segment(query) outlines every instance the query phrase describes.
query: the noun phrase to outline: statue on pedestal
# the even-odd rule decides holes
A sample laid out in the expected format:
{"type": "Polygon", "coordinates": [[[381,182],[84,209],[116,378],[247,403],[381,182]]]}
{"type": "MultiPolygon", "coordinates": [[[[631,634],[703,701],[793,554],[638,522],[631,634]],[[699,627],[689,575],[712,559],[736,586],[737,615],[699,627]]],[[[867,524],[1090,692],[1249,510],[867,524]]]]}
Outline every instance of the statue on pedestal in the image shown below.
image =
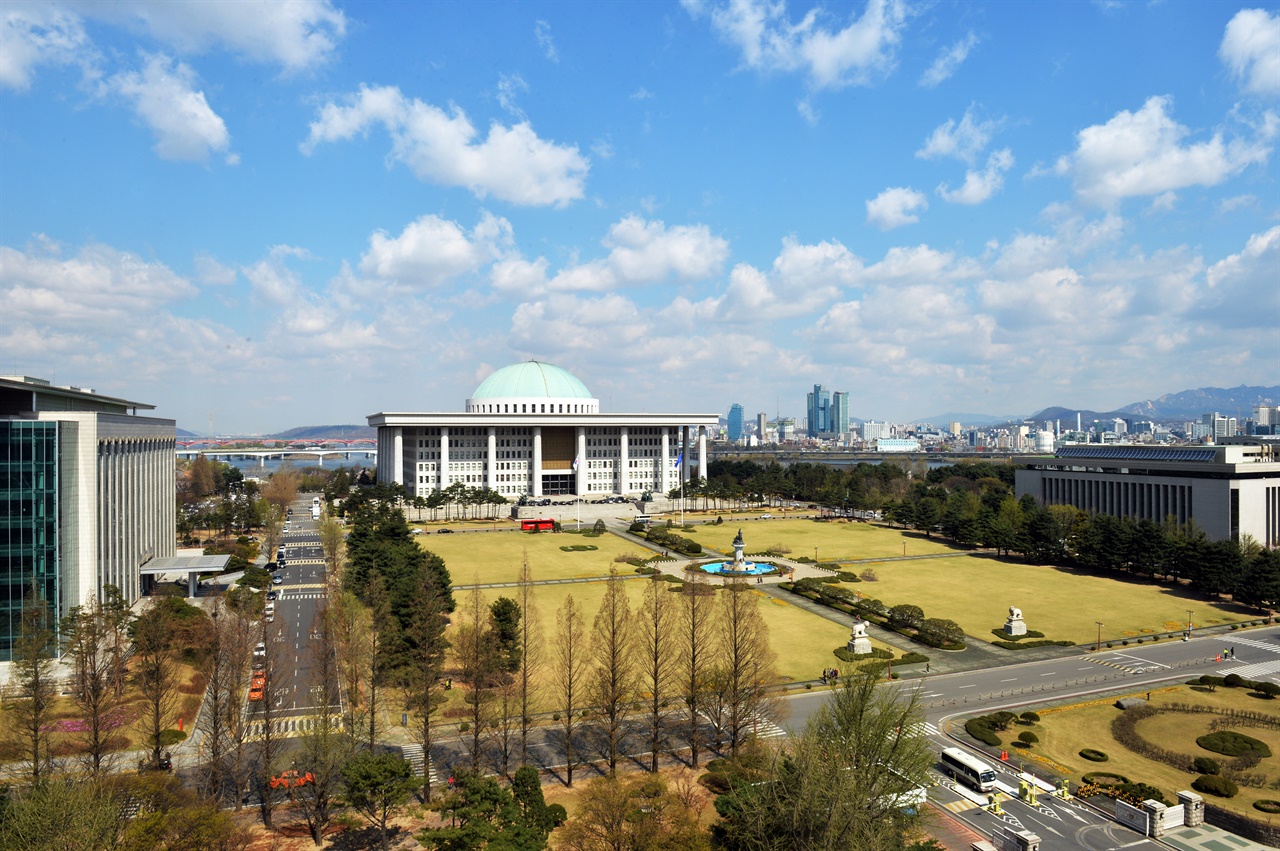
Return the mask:
{"type": "Polygon", "coordinates": [[[1009,615],[1004,626],[1004,632],[1011,636],[1017,636],[1026,635],[1027,628],[1019,607],[1009,606],[1009,615]]]}
{"type": "Polygon", "coordinates": [[[872,646],[869,638],[867,634],[867,625],[865,621],[855,621],[851,636],[846,646],[849,651],[859,655],[872,653],[872,646]]]}

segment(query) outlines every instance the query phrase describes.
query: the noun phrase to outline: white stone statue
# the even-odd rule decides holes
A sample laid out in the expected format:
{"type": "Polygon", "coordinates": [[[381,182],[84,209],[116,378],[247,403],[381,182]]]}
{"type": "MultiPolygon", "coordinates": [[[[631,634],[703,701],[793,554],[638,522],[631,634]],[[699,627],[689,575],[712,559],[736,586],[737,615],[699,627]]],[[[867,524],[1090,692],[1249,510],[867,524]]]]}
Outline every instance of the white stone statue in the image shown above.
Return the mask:
{"type": "Polygon", "coordinates": [[[851,636],[846,646],[849,651],[858,654],[870,654],[872,650],[871,642],[867,634],[867,623],[864,621],[855,621],[853,627],[851,636]]]}
{"type": "Polygon", "coordinates": [[[1027,635],[1027,628],[1022,615],[1021,609],[1015,606],[1009,606],[1009,616],[1004,626],[1004,631],[1007,635],[1014,636],[1027,635]]]}

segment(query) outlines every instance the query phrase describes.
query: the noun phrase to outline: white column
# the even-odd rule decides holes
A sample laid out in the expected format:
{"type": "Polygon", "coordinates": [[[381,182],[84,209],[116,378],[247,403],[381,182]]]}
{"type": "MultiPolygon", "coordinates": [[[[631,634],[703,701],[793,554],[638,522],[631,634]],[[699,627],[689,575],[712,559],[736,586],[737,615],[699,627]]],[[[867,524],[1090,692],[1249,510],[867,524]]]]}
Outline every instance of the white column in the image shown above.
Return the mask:
{"type": "Polygon", "coordinates": [[[671,470],[671,460],[669,456],[669,427],[664,426],[661,430],[661,443],[660,476],[659,485],[662,497],[666,495],[672,487],[669,483],[669,479],[671,470]]]}
{"type": "Polygon", "coordinates": [[[707,434],[705,426],[699,426],[697,435],[699,460],[698,463],[698,474],[700,479],[706,480],[707,476],[707,434]]]}
{"type": "Polygon", "coordinates": [[[533,478],[533,484],[532,495],[536,497],[542,497],[542,434],[540,426],[533,426],[533,450],[532,454],[533,478]]]}
{"type": "Polygon", "coordinates": [[[497,490],[496,469],[497,446],[496,437],[496,427],[491,425],[488,429],[488,443],[486,461],[486,483],[488,488],[492,490],[497,490]]]}
{"type": "Polygon", "coordinates": [[[630,493],[629,442],[629,431],[627,426],[620,426],[619,431],[619,462],[620,466],[619,483],[619,494],[624,495],[630,493]]]}
{"type": "Polygon", "coordinates": [[[394,427],[393,434],[392,458],[391,465],[392,481],[397,484],[404,484],[403,441],[403,433],[404,429],[401,427],[394,427]]]}
{"type": "Polygon", "coordinates": [[[442,426],[440,430],[440,455],[437,472],[439,479],[438,489],[443,490],[449,486],[449,428],[442,426]]]}
{"type": "Polygon", "coordinates": [[[686,424],[686,426],[680,426],[680,433],[681,445],[680,456],[682,461],[679,473],[680,480],[687,483],[689,479],[688,471],[690,467],[689,428],[686,424]]]}
{"type": "Polygon", "coordinates": [[[575,486],[577,496],[585,496],[587,492],[587,469],[588,465],[586,447],[586,432],[585,427],[579,425],[576,429],[576,448],[575,457],[578,463],[575,486]]]}

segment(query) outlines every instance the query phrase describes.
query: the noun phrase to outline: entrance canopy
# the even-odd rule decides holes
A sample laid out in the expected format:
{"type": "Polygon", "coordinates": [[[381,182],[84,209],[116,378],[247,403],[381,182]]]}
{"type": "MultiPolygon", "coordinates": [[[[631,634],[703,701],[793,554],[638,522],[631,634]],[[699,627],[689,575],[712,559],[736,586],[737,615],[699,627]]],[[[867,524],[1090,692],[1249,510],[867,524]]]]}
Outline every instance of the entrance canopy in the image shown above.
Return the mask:
{"type": "Polygon", "coordinates": [[[231,556],[229,554],[207,555],[186,555],[153,559],[140,569],[141,575],[153,577],[173,573],[186,573],[188,588],[187,596],[192,598],[196,596],[198,576],[203,573],[217,573],[225,570],[231,556]]]}

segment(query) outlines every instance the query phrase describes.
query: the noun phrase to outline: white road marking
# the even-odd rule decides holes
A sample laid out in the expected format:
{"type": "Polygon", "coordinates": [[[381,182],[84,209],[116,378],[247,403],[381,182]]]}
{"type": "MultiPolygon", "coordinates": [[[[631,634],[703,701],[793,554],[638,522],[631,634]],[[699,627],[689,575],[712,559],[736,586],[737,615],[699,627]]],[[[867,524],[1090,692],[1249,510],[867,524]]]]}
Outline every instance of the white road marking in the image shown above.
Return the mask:
{"type": "Polygon", "coordinates": [[[1139,657],[1117,652],[1112,655],[1130,659],[1131,659],[1144,665],[1154,665],[1163,668],[1168,668],[1171,666],[1139,657]]]}
{"type": "Polygon", "coordinates": [[[971,688],[976,687],[976,684],[970,684],[968,685],[963,685],[958,687],[962,689],[967,688],[971,688]]]}
{"type": "Polygon", "coordinates": [[[1008,678],[1010,679],[1004,679],[1000,681],[1002,682],[1013,682],[1017,680],[1017,678],[1008,678]]]}

